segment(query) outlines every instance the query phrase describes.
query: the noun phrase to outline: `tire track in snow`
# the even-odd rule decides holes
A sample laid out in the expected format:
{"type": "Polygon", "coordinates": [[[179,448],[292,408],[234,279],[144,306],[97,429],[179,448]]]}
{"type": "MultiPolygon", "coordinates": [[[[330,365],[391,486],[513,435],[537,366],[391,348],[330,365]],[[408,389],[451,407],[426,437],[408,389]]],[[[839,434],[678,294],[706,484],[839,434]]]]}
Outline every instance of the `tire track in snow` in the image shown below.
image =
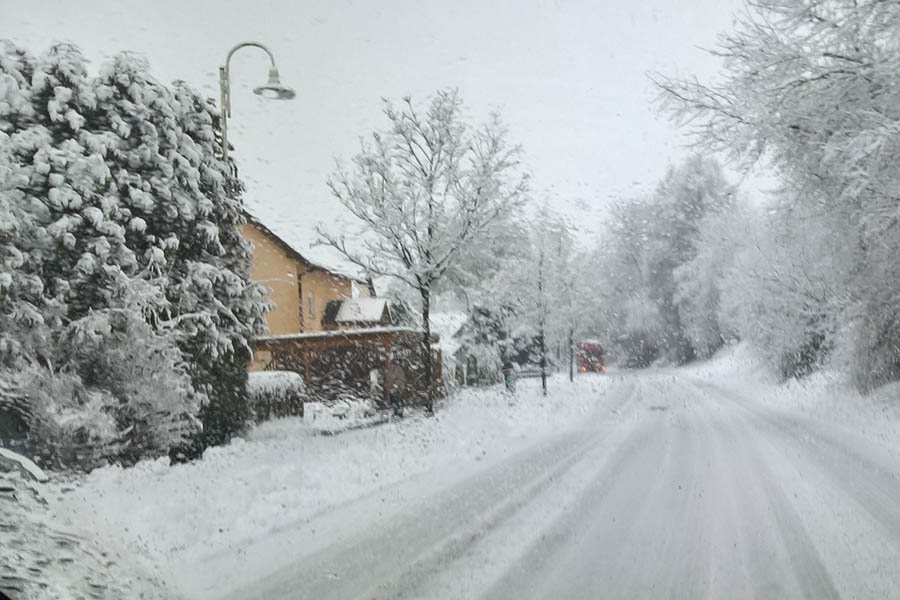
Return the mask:
{"type": "Polygon", "coordinates": [[[840,428],[827,429],[827,424],[779,410],[769,408],[743,393],[704,381],[692,381],[700,388],[711,391],[716,397],[745,414],[758,434],[758,458],[769,473],[768,480],[779,484],[769,492],[773,497],[780,496],[778,506],[786,506],[791,513],[785,520],[805,523],[805,544],[816,548],[835,590],[835,597],[874,598],[898,597],[900,581],[900,483],[891,469],[891,453],[877,445],[861,439],[850,431],[839,432],[840,428]]]}
{"type": "Polygon", "coordinates": [[[718,407],[716,402],[677,380],[666,383],[656,406],[665,409],[645,416],[652,425],[648,443],[632,454],[621,456],[620,477],[610,478],[604,470],[563,519],[551,525],[550,544],[537,544],[482,597],[494,599],[563,597],[568,598],[731,598],[838,597],[827,573],[784,496],[778,496],[772,475],[760,467],[754,433],[740,413],[718,407]]]}
{"type": "MultiPolygon", "coordinates": [[[[414,589],[437,571],[463,554],[465,550],[562,477],[609,433],[609,426],[597,430],[578,430],[558,436],[538,446],[517,454],[446,489],[437,488],[434,497],[424,502],[405,504],[403,510],[386,519],[362,525],[359,534],[350,539],[337,539],[328,547],[270,575],[256,585],[233,592],[226,598],[370,598],[397,597],[414,589]]],[[[408,487],[421,487],[426,477],[419,477],[395,485],[354,503],[340,512],[372,517],[371,506],[378,496],[404,499],[408,487]]],[[[626,389],[613,413],[624,415],[639,398],[636,384],[626,389]]]]}
{"type": "Polygon", "coordinates": [[[645,422],[649,428],[645,443],[634,453],[617,455],[618,467],[597,472],[597,478],[583,490],[573,508],[549,528],[561,543],[553,545],[536,544],[483,598],[562,598],[619,598],[698,597],[698,582],[708,578],[712,560],[702,536],[686,535],[684,527],[700,522],[701,507],[693,500],[698,488],[687,483],[697,481],[700,470],[704,468],[696,423],[669,410],[681,403],[668,398],[666,402],[646,407],[645,422]],[[683,577],[685,573],[700,574],[699,578],[683,577]],[[611,471],[621,475],[609,477],[611,471]]]}
{"type": "Polygon", "coordinates": [[[715,390],[725,399],[746,412],[780,437],[781,441],[802,450],[808,461],[828,476],[834,484],[848,494],[890,533],[891,540],[900,551],[900,465],[888,451],[869,441],[860,439],[854,440],[860,444],[854,447],[848,444],[848,435],[855,435],[846,430],[843,436],[828,430],[815,420],[785,413],[775,413],[758,405],[744,394],[742,403],[734,399],[735,392],[706,382],[705,387],[715,390]]]}

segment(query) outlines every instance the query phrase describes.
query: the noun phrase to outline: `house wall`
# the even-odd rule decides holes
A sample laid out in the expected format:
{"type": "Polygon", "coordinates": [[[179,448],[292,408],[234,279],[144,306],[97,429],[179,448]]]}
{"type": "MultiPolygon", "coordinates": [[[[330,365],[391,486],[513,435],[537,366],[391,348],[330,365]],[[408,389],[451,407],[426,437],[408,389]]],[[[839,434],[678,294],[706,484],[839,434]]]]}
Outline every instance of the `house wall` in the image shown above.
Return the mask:
{"type": "Polygon", "coordinates": [[[355,288],[355,295],[351,297],[364,298],[374,297],[367,284],[356,282],[358,283],[354,283],[353,288],[355,288]]]}
{"type": "Polygon", "coordinates": [[[270,334],[277,335],[296,333],[301,332],[301,311],[298,284],[298,268],[297,261],[267,235],[250,223],[245,223],[241,225],[241,234],[254,245],[251,271],[251,279],[263,285],[270,290],[268,297],[275,307],[265,315],[270,334]]]}
{"type": "Polygon", "coordinates": [[[313,269],[301,274],[301,288],[303,299],[302,313],[303,317],[303,333],[323,331],[322,319],[327,303],[332,300],[343,300],[351,297],[352,291],[352,280],[317,269],[313,269]],[[310,294],[313,298],[312,305],[310,308],[310,294]]]}
{"type": "MultiPolygon", "coordinates": [[[[355,293],[360,297],[370,297],[368,285],[355,283],[350,279],[314,267],[273,239],[269,234],[249,221],[240,225],[242,235],[254,245],[250,276],[252,280],[261,284],[269,290],[268,299],[275,306],[265,315],[270,335],[282,335],[323,331],[322,318],[328,301],[351,298],[355,293]],[[310,307],[310,295],[312,295],[312,307],[310,307]]],[[[269,351],[256,349],[250,368],[251,372],[261,370],[272,360],[269,351]]]]}

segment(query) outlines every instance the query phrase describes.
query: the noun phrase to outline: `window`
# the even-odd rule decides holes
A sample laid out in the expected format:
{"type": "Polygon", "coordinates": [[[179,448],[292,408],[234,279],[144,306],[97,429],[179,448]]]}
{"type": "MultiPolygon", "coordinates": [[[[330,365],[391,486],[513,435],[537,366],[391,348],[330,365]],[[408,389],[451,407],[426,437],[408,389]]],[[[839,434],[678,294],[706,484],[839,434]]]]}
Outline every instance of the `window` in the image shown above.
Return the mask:
{"type": "Polygon", "coordinates": [[[309,292],[308,297],[308,303],[309,315],[311,316],[315,316],[315,310],[314,297],[312,292],[309,292]]]}

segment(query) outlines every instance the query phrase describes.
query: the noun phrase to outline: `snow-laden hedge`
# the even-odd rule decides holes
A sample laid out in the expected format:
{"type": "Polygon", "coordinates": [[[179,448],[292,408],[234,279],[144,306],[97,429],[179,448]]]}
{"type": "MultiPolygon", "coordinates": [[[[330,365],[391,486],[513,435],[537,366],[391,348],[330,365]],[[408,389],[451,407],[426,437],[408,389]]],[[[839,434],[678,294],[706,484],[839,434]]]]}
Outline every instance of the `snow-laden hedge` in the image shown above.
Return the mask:
{"type": "Polygon", "coordinates": [[[244,427],[249,417],[244,387],[250,352],[248,340],[264,330],[265,290],[248,278],[252,247],[239,233],[242,220],[241,186],[232,167],[221,159],[219,108],[181,81],[167,87],[151,75],[147,62],[128,52],[114,56],[93,75],[77,46],[58,42],[38,56],[0,39],[0,408],[27,424],[30,441],[47,452],[41,459],[43,466],[90,469],[107,461],[127,464],[173,452],[182,457],[196,456],[208,445],[222,443],[244,427]]]}
{"type": "Polygon", "coordinates": [[[303,379],[298,373],[287,371],[266,371],[249,373],[247,391],[253,416],[257,423],[271,419],[292,416],[303,416],[304,403],[307,399],[306,387],[303,379]]]}

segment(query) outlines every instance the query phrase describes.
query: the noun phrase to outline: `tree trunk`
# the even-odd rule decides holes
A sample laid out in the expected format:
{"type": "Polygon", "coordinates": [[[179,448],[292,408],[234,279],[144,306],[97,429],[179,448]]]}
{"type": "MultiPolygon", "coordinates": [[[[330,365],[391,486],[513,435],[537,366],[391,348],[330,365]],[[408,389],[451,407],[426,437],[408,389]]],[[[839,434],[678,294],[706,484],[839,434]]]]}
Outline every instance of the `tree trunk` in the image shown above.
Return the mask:
{"type": "Polygon", "coordinates": [[[431,336],[430,317],[430,288],[420,288],[420,293],[422,300],[423,337],[422,339],[421,348],[424,372],[426,394],[425,407],[427,412],[433,414],[434,398],[433,369],[430,340],[431,336]]]}
{"type": "Polygon", "coordinates": [[[541,357],[541,362],[540,367],[541,371],[542,391],[543,395],[547,397],[547,374],[546,370],[547,360],[547,349],[545,341],[545,336],[544,325],[540,324],[539,341],[541,357]]]}
{"type": "Polygon", "coordinates": [[[541,246],[538,261],[538,275],[537,280],[538,302],[539,342],[541,361],[540,366],[543,396],[547,396],[547,376],[546,372],[547,356],[547,351],[545,335],[546,319],[546,313],[547,309],[544,294],[544,250],[541,246]]]}
{"type": "Polygon", "coordinates": [[[574,382],[574,330],[570,327],[568,334],[568,352],[569,372],[569,376],[570,382],[574,382]]]}

